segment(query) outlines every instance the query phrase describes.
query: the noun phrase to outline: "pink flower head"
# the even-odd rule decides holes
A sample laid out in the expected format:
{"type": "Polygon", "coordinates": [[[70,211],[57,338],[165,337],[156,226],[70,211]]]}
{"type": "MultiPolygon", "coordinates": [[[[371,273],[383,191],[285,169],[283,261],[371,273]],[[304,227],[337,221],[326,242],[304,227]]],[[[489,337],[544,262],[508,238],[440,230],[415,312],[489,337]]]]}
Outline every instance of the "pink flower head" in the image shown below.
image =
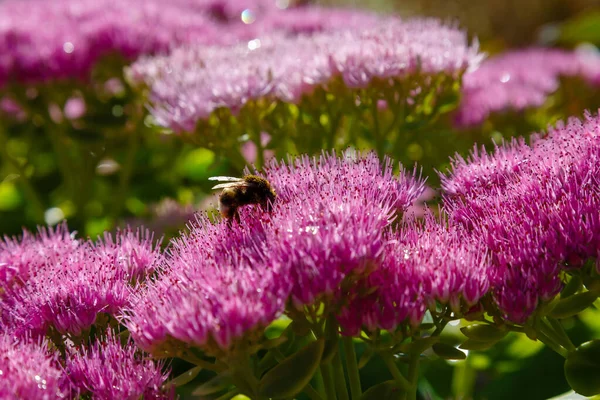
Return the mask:
{"type": "Polygon", "coordinates": [[[457,124],[461,126],[471,126],[481,124],[490,114],[510,110],[520,111],[528,108],[542,106],[550,94],[557,90],[560,84],[559,77],[581,77],[594,84],[598,84],[600,75],[600,56],[589,52],[536,48],[532,48],[499,55],[483,62],[479,69],[465,75],[463,83],[463,99],[457,115],[457,124]]]}
{"type": "Polygon", "coordinates": [[[119,229],[114,237],[108,232],[104,233],[103,237],[94,244],[95,252],[99,254],[106,263],[113,264],[116,273],[121,274],[127,279],[132,280],[138,280],[146,278],[156,271],[162,261],[162,254],[160,250],[160,240],[155,241],[154,236],[150,231],[139,228],[135,231],[128,229],[121,231],[119,229]]]}
{"type": "Polygon", "coordinates": [[[190,224],[190,234],[174,241],[170,256],[165,261],[164,272],[142,292],[138,294],[127,313],[126,324],[137,344],[146,351],[159,351],[161,346],[170,338],[211,351],[232,349],[238,341],[252,334],[255,330],[266,326],[283,312],[289,291],[289,280],[286,272],[278,264],[273,262],[265,251],[265,230],[260,220],[254,220],[242,209],[242,216],[247,224],[232,226],[225,221],[214,225],[205,217],[198,217],[197,221],[190,224]]]}
{"type": "Polygon", "coordinates": [[[67,356],[65,370],[65,383],[73,393],[80,395],[89,395],[91,399],[99,400],[144,398],[161,399],[174,398],[174,391],[166,392],[161,388],[169,376],[169,372],[165,368],[163,363],[156,363],[149,357],[145,355],[130,341],[126,345],[121,345],[120,339],[110,332],[107,337],[79,350],[72,349],[67,356]]]}
{"type": "Polygon", "coordinates": [[[478,302],[487,292],[489,285],[489,261],[484,247],[469,237],[460,228],[445,226],[429,214],[424,222],[411,221],[401,228],[399,232],[389,236],[386,244],[384,260],[381,267],[372,273],[361,286],[362,294],[358,292],[338,317],[344,333],[348,335],[359,335],[361,328],[370,331],[377,329],[394,330],[399,324],[406,323],[414,327],[420,323],[427,307],[435,307],[436,303],[448,304],[455,313],[467,310],[478,302]]]}
{"type": "Polygon", "coordinates": [[[17,0],[8,0],[0,3],[0,53],[3,57],[0,61],[0,87],[12,80],[34,83],[53,79],[86,78],[99,60],[104,56],[116,54],[130,61],[141,55],[166,52],[174,45],[190,43],[214,44],[233,43],[255,29],[242,20],[250,13],[256,18],[275,8],[275,1],[265,0],[230,1],[226,0],[174,0],[167,3],[157,0],[130,0],[125,8],[120,0],[60,0],[56,1],[32,0],[25,2],[17,0]]]}
{"type": "Polygon", "coordinates": [[[472,232],[473,236],[481,239],[491,253],[493,269],[491,275],[493,292],[500,308],[508,319],[521,323],[533,313],[540,301],[547,301],[553,298],[561,288],[559,273],[562,268],[580,267],[589,257],[596,257],[600,242],[600,217],[597,211],[600,206],[598,175],[600,168],[600,120],[587,114],[585,123],[572,118],[566,125],[561,124],[544,135],[534,135],[531,147],[523,143],[508,145],[498,148],[495,153],[479,158],[472,157],[470,163],[460,162],[450,178],[443,185],[451,190],[445,201],[453,220],[472,232]],[[503,165],[497,170],[492,169],[492,165],[503,165]]]}
{"type": "MultiPolygon", "coordinates": [[[[477,64],[480,58],[476,45],[469,45],[465,32],[434,19],[411,20],[403,21],[397,18],[379,18],[369,15],[362,18],[348,18],[346,24],[338,23],[310,34],[289,35],[287,31],[278,29],[233,46],[206,47],[190,46],[175,50],[168,56],[142,59],[131,66],[128,74],[131,81],[149,86],[154,115],[159,124],[177,131],[193,131],[198,121],[205,119],[216,109],[225,108],[236,114],[249,102],[261,99],[296,103],[319,87],[326,88],[335,79],[341,78],[348,88],[366,88],[375,80],[391,81],[419,73],[426,75],[444,74],[456,76],[477,64]]],[[[307,11],[292,10],[300,14],[307,11]]]]}
{"type": "Polygon", "coordinates": [[[304,156],[285,163],[271,162],[265,169],[265,174],[277,192],[277,201],[271,222],[273,229],[269,231],[268,241],[271,245],[270,250],[273,258],[284,265],[289,271],[293,284],[291,298],[294,307],[310,305],[316,301],[330,299],[340,291],[340,286],[345,279],[367,274],[378,267],[382,259],[385,242],[385,233],[398,213],[404,213],[423,191],[424,183],[401,170],[398,176],[393,175],[391,160],[386,159],[381,162],[374,153],[363,155],[348,150],[341,157],[326,153],[314,158],[304,156]]]}
{"type": "Polygon", "coordinates": [[[66,394],[61,388],[62,371],[56,357],[51,354],[46,343],[39,343],[23,340],[17,340],[6,334],[0,334],[0,397],[7,399],[13,398],[37,400],[46,400],[66,398],[66,394]]]}
{"type": "Polygon", "coordinates": [[[62,333],[77,335],[94,324],[99,313],[104,313],[115,316],[128,304],[132,289],[131,282],[142,278],[153,271],[159,256],[158,251],[150,240],[150,235],[135,236],[130,232],[118,233],[114,242],[109,234],[105,236],[105,241],[95,245],[91,242],[85,242],[74,249],[52,258],[48,257],[37,265],[35,270],[30,272],[30,277],[23,285],[15,286],[6,291],[1,307],[4,329],[18,335],[29,334],[43,334],[51,327],[62,333]]]}
{"type": "Polygon", "coordinates": [[[25,231],[20,238],[13,238],[5,237],[0,242],[0,289],[5,290],[15,284],[22,284],[28,280],[31,274],[33,274],[48,262],[54,262],[71,253],[80,245],[80,241],[76,239],[69,231],[65,222],[54,228],[39,228],[37,236],[25,231]]]}

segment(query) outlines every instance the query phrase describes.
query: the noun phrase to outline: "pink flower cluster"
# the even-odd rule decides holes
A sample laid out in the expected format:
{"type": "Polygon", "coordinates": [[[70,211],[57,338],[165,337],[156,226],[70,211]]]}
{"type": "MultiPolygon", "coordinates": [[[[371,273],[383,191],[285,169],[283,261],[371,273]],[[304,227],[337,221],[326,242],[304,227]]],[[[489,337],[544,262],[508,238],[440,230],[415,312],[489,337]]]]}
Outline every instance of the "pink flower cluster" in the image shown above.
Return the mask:
{"type": "Polygon", "coordinates": [[[399,219],[424,191],[423,181],[403,171],[394,176],[390,160],[381,161],[373,154],[363,155],[349,150],[340,156],[326,154],[312,158],[305,156],[283,163],[272,161],[262,172],[278,194],[272,212],[267,213],[257,205],[240,208],[241,221],[221,221],[214,225],[201,216],[190,227],[190,233],[174,241],[158,278],[137,294],[126,314],[126,324],[137,344],[147,351],[160,352],[176,342],[200,347],[212,353],[216,351],[232,351],[241,340],[251,338],[278,316],[287,311],[293,314],[324,303],[326,312],[336,316],[347,334],[356,334],[361,329],[391,329],[403,323],[419,324],[427,307],[438,301],[461,311],[473,306],[487,291],[488,258],[481,245],[466,237],[463,229],[448,228],[431,216],[424,226],[416,222],[403,225],[399,219]]]}
{"type": "Polygon", "coordinates": [[[0,87],[13,82],[35,83],[57,79],[88,78],[91,71],[104,56],[117,55],[129,61],[134,60],[141,55],[166,53],[174,47],[184,45],[229,45],[259,38],[264,33],[274,31],[292,34],[319,31],[351,24],[359,26],[375,19],[371,14],[340,10],[326,10],[310,7],[295,9],[293,2],[282,0],[174,0],[167,3],[156,0],[133,0],[126,3],[116,0],[59,0],[55,1],[31,0],[25,2],[17,0],[7,0],[0,3],[0,87]]]}
{"type": "Polygon", "coordinates": [[[526,320],[541,302],[552,299],[561,288],[559,272],[564,269],[581,267],[587,259],[597,257],[600,246],[600,188],[598,178],[600,171],[600,120],[588,114],[584,122],[572,118],[565,126],[561,124],[542,135],[534,135],[531,146],[519,139],[497,148],[493,154],[474,151],[468,161],[458,157],[453,162],[453,170],[449,176],[442,176],[442,185],[446,193],[446,205],[450,211],[451,220],[467,229],[489,249],[494,269],[490,276],[493,294],[501,310],[507,318],[520,323],[526,320]]]}
{"type": "Polygon", "coordinates": [[[484,61],[478,69],[465,75],[463,81],[463,98],[456,117],[457,125],[466,127],[480,124],[492,114],[511,110],[519,111],[534,107],[539,107],[543,105],[548,97],[559,88],[561,77],[579,77],[594,85],[600,84],[600,56],[597,52],[588,50],[569,51],[553,49],[534,48],[505,53],[484,61]]]}
{"type": "MultiPolygon", "coordinates": [[[[339,77],[347,88],[364,88],[377,79],[385,81],[404,78],[418,72],[428,76],[442,73],[455,76],[476,65],[480,58],[476,44],[470,46],[465,32],[434,19],[401,20],[394,17],[385,18],[368,15],[354,18],[345,18],[346,24],[339,23],[312,34],[291,35],[276,31],[233,46],[187,46],[174,50],[170,55],[142,59],[131,66],[128,75],[131,81],[144,84],[149,87],[153,113],[158,123],[177,131],[193,131],[198,121],[206,118],[216,109],[227,108],[235,114],[249,102],[261,100],[296,103],[305,95],[310,95],[317,87],[325,87],[339,77]]],[[[342,15],[333,21],[343,21],[342,15]]],[[[307,12],[291,10],[290,13],[307,12]]],[[[301,31],[311,31],[303,27],[301,31]]]]}
{"type": "Polygon", "coordinates": [[[127,305],[136,282],[143,280],[154,272],[161,260],[162,254],[149,233],[141,231],[136,232],[128,231],[119,232],[115,237],[107,234],[96,243],[76,239],[69,233],[65,224],[55,229],[42,230],[37,237],[26,232],[21,239],[6,238],[0,245],[0,270],[5,278],[2,283],[1,306],[1,329],[18,336],[43,335],[51,328],[62,334],[79,335],[94,324],[99,313],[117,316],[123,307],[127,305]]]}

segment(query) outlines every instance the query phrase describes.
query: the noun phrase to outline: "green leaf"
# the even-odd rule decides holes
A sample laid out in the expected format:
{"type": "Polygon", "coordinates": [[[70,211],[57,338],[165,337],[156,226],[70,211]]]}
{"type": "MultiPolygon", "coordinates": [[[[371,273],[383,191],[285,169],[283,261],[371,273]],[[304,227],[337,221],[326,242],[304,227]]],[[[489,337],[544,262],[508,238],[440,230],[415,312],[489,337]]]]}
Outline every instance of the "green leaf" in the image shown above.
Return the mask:
{"type": "Polygon", "coordinates": [[[590,396],[600,394],[600,340],[592,340],[581,345],[574,351],[568,354],[564,367],[565,372],[565,376],[569,384],[576,392],[585,396],[590,396]]]}
{"type": "Polygon", "coordinates": [[[550,313],[550,316],[559,319],[567,318],[577,314],[589,307],[598,297],[594,292],[587,292],[576,294],[559,301],[557,303],[550,313]]]}
{"type": "Polygon", "coordinates": [[[471,339],[468,339],[458,347],[461,349],[466,350],[486,350],[492,347],[496,342],[497,341],[479,341],[471,339]]]}
{"type": "Polygon", "coordinates": [[[289,357],[269,371],[263,376],[259,384],[259,392],[261,396],[278,399],[292,397],[301,391],[310,381],[320,364],[326,342],[322,338],[307,345],[289,357]]]}
{"type": "Polygon", "coordinates": [[[430,337],[420,338],[411,343],[408,347],[408,351],[420,354],[431,347],[440,340],[440,336],[428,336],[430,337]]]}
{"type": "Polygon", "coordinates": [[[192,395],[197,396],[203,396],[208,395],[219,392],[226,388],[232,384],[230,371],[226,371],[219,374],[213,378],[207,381],[192,391],[192,395]]]}
{"type": "Polygon", "coordinates": [[[360,400],[391,400],[398,399],[402,393],[401,389],[397,387],[396,383],[392,379],[378,384],[370,388],[361,395],[360,400]]]}
{"type": "Polygon", "coordinates": [[[178,387],[182,386],[190,382],[202,371],[202,367],[198,366],[187,371],[166,383],[165,383],[164,387],[169,387],[173,386],[178,387]]]}
{"type": "Polygon", "coordinates": [[[444,359],[451,360],[462,360],[466,359],[466,354],[455,347],[444,343],[437,343],[432,346],[432,350],[436,353],[435,354],[444,359]]]}
{"type": "Polygon", "coordinates": [[[508,334],[508,330],[493,325],[485,324],[475,324],[460,328],[461,332],[468,338],[480,342],[496,342],[501,339],[508,334]]]}
{"type": "Polygon", "coordinates": [[[560,294],[560,298],[563,299],[567,298],[573,295],[579,291],[581,289],[582,285],[582,279],[580,276],[576,275],[571,277],[569,281],[562,290],[560,294]]]}
{"type": "Polygon", "coordinates": [[[339,350],[338,340],[334,339],[328,339],[325,341],[325,345],[321,361],[321,363],[329,363],[337,353],[339,350]]]}

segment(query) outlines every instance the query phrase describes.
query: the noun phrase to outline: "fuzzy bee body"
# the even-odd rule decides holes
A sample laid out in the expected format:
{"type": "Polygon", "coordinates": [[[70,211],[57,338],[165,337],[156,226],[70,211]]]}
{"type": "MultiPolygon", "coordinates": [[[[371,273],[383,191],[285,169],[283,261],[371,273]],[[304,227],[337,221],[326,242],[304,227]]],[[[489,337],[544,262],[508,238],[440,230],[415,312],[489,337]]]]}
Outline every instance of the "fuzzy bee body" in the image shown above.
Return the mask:
{"type": "Polygon", "coordinates": [[[211,189],[223,189],[219,198],[219,210],[223,218],[230,220],[236,218],[239,222],[239,217],[238,208],[246,205],[257,204],[269,212],[272,204],[275,201],[276,195],[268,180],[259,176],[251,175],[247,175],[242,178],[226,177],[212,177],[208,180],[225,181],[226,183],[217,184],[211,189]]]}

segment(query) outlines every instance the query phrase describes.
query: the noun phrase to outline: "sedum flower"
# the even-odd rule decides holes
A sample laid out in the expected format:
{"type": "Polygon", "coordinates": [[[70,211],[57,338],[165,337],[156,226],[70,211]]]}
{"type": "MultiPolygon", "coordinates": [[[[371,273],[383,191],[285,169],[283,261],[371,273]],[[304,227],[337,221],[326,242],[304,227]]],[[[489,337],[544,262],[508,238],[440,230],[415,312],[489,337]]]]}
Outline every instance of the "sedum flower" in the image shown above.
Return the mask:
{"type": "Polygon", "coordinates": [[[344,334],[355,336],[363,329],[370,331],[377,329],[394,330],[403,323],[415,327],[421,322],[427,307],[436,307],[436,303],[449,306],[456,313],[465,313],[485,295],[489,287],[489,261],[484,247],[471,238],[459,227],[445,225],[429,214],[423,222],[412,221],[407,223],[396,232],[387,237],[383,263],[380,268],[375,271],[359,286],[360,290],[338,316],[344,334]]]}
{"type": "Polygon", "coordinates": [[[17,340],[10,335],[0,334],[0,398],[15,398],[37,400],[47,400],[65,398],[67,393],[61,388],[62,370],[55,356],[51,354],[45,342],[39,343],[23,340],[17,340]]]}
{"type": "Polygon", "coordinates": [[[271,223],[275,229],[270,230],[268,239],[273,257],[290,271],[293,284],[291,296],[292,305],[297,308],[330,299],[337,295],[346,283],[377,268],[381,262],[385,246],[385,232],[389,230],[398,213],[403,214],[424,190],[423,182],[401,170],[398,176],[393,175],[391,159],[380,161],[374,153],[364,155],[348,150],[341,157],[326,153],[314,158],[306,156],[284,163],[272,162],[265,169],[265,174],[277,191],[278,201],[271,223]]]}
{"type": "MultiPolygon", "coordinates": [[[[258,36],[250,41],[230,46],[199,47],[191,46],[175,50],[170,55],[142,59],[131,66],[128,73],[130,81],[148,86],[153,107],[152,112],[159,124],[177,131],[193,131],[199,121],[207,119],[217,109],[227,109],[237,115],[247,104],[261,101],[272,102],[299,103],[304,96],[309,96],[318,88],[327,89],[339,80],[344,88],[366,88],[377,80],[390,83],[395,79],[401,80],[418,73],[426,76],[445,74],[455,77],[478,63],[480,57],[476,45],[470,46],[465,33],[454,27],[445,25],[436,19],[402,20],[393,17],[383,18],[367,15],[363,18],[347,18],[347,24],[334,23],[326,29],[307,34],[290,35],[278,30],[258,36]]],[[[342,20],[348,12],[339,11],[341,17],[327,19],[334,21],[342,20]]],[[[306,11],[293,10],[294,14],[306,11]]]]}
{"type": "Polygon", "coordinates": [[[0,242],[0,292],[6,290],[15,284],[20,285],[27,281],[31,274],[35,274],[45,263],[54,262],[69,254],[80,246],[80,241],[76,239],[74,234],[70,233],[66,224],[62,223],[55,228],[39,228],[37,236],[23,230],[23,236],[16,238],[5,237],[0,242]]]}
{"type": "Polygon", "coordinates": [[[213,224],[206,217],[200,217],[189,225],[190,233],[173,241],[169,256],[165,260],[164,270],[155,281],[148,283],[146,290],[138,293],[127,313],[126,324],[137,344],[146,351],[155,352],[168,351],[171,339],[214,352],[233,350],[238,341],[265,327],[283,312],[289,291],[289,280],[286,272],[276,263],[272,262],[264,249],[265,231],[259,220],[254,220],[242,210],[242,215],[247,224],[231,226],[228,222],[213,224]]]}
{"type": "Polygon", "coordinates": [[[472,156],[469,162],[457,160],[452,175],[443,178],[443,185],[448,191],[445,201],[453,221],[465,227],[490,250],[493,268],[491,278],[493,295],[506,318],[521,324],[534,312],[538,304],[552,299],[561,289],[559,273],[563,268],[579,268],[589,257],[596,257],[600,242],[600,219],[597,212],[600,202],[600,193],[597,176],[600,165],[600,124],[598,118],[588,114],[584,122],[572,118],[567,124],[561,124],[542,135],[534,135],[530,147],[523,142],[501,146],[492,154],[486,154],[482,157],[472,156]]]}
{"type": "Polygon", "coordinates": [[[213,225],[205,216],[190,225],[190,233],[174,241],[161,274],[140,293],[127,311],[126,323],[137,344],[149,352],[173,352],[173,341],[200,347],[210,352],[234,351],[237,344],[257,338],[256,333],[285,311],[293,312],[306,306],[317,306],[323,301],[328,307],[328,312],[335,312],[339,307],[341,294],[351,291],[356,280],[378,268],[383,257],[387,233],[398,213],[403,213],[423,191],[423,181],[402,172],[397,177],[393,174],[391,161],[387,159],[382,162],[373,154],[363,155],[349,151],[340,156],[324,153],[319,157],[300,157],[284,162],[271,161],[263,172],[278,195],[270,213],[254,205],[240,207],[240,221],[220,221],[213,225]]]}
{"type": "Polygon", "coordinates": [[[87,78],[96,64],[102,57],[116,54],[130,61],[141,55],[167,52],[172,46],[190,43],[213,44],[234,43],[253,29],[252,25],[247,25],[242,19],[250,14],[255,18],[276,9],[274,0],[258,0],[231,1],[223,0],[176,0],[166,3],[155,0],[131,0],[125,8],[122,2],[115,0],[62,0],[49,2],[41,0],[32,0],[25,3],[18,0],[8,0],[0,3],[0,53],[4,55],[0,61],[0,87],[14,80],[27,83],[36,83],[54,79],[87,78]]]}
{"type": "Polygon", "coordinates": [[[131,282],[141,279],[154,271],[159,255],[156,246],[152,243],[150,235],[135,234],[126,231],[117,234],[114,240],[108,235],[96,245],[91,242],[84,242],[71,251],[60,254],[54,258],[46,257],[35,266],[35,270],[31,270],[29,279],[21,285],[15,285],[7,290],[0,305],[2,312],[3,330],[13,332],[18,335],[31,334],[45,334],[49,328],[64,334],[79,335],[94,324],[100,312],[115,316],[128,304],[132,289],[131,282]]]}
{"type": "Polygon", "coordinates": [[[489,115],[510,110],[519,111],[529,108],[542,106],[548,97],[559,88],[561,77],[580,77],[592,84],[600,84],[600,56],[589,51],[568,51],[552,49],[533,48],[502,54],[484,61],[478,69],[464,76],[463,91],[463,99],[459,108],[456,123],[461,126],[471,126],[480,124],[487,119],[489,115]]]}
{"type": "Polygon", "coordinates": [[[66,358],[64,383],[72,392],[96,400],[149,398],[154,399],[174,398],[174,391],[165,391],[161,388],[169,376],[169,372],[165,370],[164,363],[155,363],[151,358],[144,354],[130,341],[122,345],[118,336],[109,333],[105,339],[101,339],[80,349],[71,349],[66,358]]]}

